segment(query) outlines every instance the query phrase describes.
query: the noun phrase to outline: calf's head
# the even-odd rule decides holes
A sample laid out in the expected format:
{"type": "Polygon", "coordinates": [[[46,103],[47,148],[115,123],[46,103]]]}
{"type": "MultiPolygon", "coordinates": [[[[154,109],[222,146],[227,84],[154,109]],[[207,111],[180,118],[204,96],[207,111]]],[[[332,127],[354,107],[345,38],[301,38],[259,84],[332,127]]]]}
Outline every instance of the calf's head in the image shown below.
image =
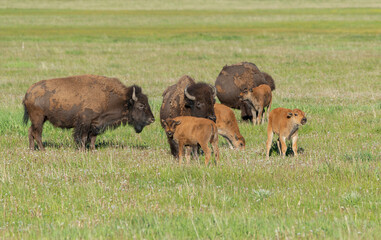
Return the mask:
{"type": "Polygon", "coordinates": [[[141,88],[135,85],[131,87],[127,94],[128,95],[129,107],[129,124],[134,126],[135,132],[140,133],[143,129],[144,127],[154,122],[155,120],[150,107],[147,96],[143,94],[141,88]]]}
{"type": "Polygon", "coordinates": [[[214,110],[216,91],[215,87],[205,83],[196,83],[185,88],[184,92],[185,98],[185,107],[190,108],[191,116],[205,118],[209,119],[215,122],[216,118],[214,110]]]}
{"type": "Polygon", "coordinates": [[[165,131],[168,138],[173,138],[173,136],[176,130],[176,127],[182,122],[180,121],[176,121],[172,119],[168,119],[166,120],[162,120],[162,122],[164,126],[165,131]]]}
{"type": "Polygon", "coordinates": [[[253,93],[253,89],[250,88],[248,91],[248,89],[244,89],[240,94],[240,95],[239,99],[244,102],[246,102],[246,103],[250,105],[248,106],[253,106],[253,104],[254,104],[256,100],[253,93]]]}
{"type": "Polygon", "coordinates": [[[307,120],[307,119],[304,112],[302,110],[298,109],[293,109],[292,112],[288,112],[287,117],[288,118],[292,120],[294,124],[301,125],[302,125],[306,124],[307,120]]]}

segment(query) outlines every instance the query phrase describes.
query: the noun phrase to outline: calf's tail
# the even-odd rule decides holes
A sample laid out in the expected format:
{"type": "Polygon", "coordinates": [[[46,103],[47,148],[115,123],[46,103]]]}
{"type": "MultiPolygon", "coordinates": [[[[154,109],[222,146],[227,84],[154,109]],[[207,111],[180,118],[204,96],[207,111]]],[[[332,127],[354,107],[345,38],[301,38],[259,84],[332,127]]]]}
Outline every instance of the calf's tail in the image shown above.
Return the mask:
{"type": "Polygon", "coordinates": [[[23,123],[26,125],[27,124],[29,119],[29,115],[26,107],[24,103],[23,106],[24,104],[24,110],[23,123]]]}

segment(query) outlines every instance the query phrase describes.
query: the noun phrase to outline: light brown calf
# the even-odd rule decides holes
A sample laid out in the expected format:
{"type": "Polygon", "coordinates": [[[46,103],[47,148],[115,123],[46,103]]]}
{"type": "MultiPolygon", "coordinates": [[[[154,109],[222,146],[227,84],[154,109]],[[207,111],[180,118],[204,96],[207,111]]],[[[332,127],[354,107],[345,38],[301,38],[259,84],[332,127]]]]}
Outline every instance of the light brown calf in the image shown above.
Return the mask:
{"type": "Polygon", "coordinates": [[[283,157],[285,156],[287,147],[285,139],[292,140],[292,148],[295,156],[297,156],[297,148],[298,130],[301,125],[304,125],[307,121],[305,114],[302,110],[298,109],[291,110],[291,109],[280,108],[276,108],[270,112],[269,117],[267,132],[268,137],[266,145],[266,157],[268,160],[274,132],[279,136],[277,143],[279,151],[283,157]]]}
{"type": "Polygon", "coordinates": [[[251,110],[253,118],[253,124],[257,125],[263,123],[264,121],[263,115],[265,110],[264,110],[267,106],[267,118],[269,115],[269,113],[271,109],[272,98],[272,94],[271,89],[268,85],[264,84],[260,85],[260,86],[241,92],[240,95],[241,100],[247,103],[251,110]]]}
{"type": "MultiPolygon", "coordinates": [[[[172,119],[162,120],[163,125],[168,138],[173,138],[174,142],[178,143],[179,151],[179,164],[183,163],[182,162],[183,156],[183,150],[185,146],[189,146],[196,150],[198,144],[200,145],[205,154],[205,165],[207,165],[211,156],[211,151],[208,145],[209,142],[212,145],[216,159],[216,165],[219,160],[218,137],[218,132],[216,124],[212,121],[208,119],[203,118],[199,118],[188,116],[181,116],[172,119]]],[[[188,151],[187,158],[187,163],[189,163],[190,154],[188,151]]]]}
{"type": "Polygon", "coordinates": [[[218,130],[218,134],[222,136],[226,139],[227,139],[229,145],[231,149],[236,148],[242,150],[244,150],[245,146],[245,139],[240,133],[239,129],[238,124],[233,111],[228,107],[222,104],[217,103],[215,104],[214,105],[214,109],[216,117],[216,123],[218,130]]]}

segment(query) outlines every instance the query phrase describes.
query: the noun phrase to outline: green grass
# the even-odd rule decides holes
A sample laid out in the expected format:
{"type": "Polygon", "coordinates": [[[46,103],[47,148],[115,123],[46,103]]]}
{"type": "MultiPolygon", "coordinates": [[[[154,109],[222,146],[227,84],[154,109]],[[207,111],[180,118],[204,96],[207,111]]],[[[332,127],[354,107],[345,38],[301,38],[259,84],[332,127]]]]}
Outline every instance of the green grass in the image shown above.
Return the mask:
{"type": "MultiPolygon", "coordinates": [[[[376,0],[363,3],[351,1],[305,1],[301,2],[275,1],[271,3],[254,1],[182,1],[178,4],[153,0],[135,2],[115,0],[108,2],[95,0],[83,2],[65,1],[5,1],[0,11],[0,238],[37,238],[132,239],[272,239],[276,238],[345,239],[377,239],[381,234],[381,192],[380,188],[381,146],[381,77],[379,69],[381,56],[381,31],[380,5],[376,0]],[[213,84],[223,66],[249,60],[274,77],[277,89],[273,92],[273,107],[300,108],[307,113],[308,123],[299,130],[299,157],[280,158],[274,147],[269,160],[265,160],[266,125],[254,126],[239,120],[239,127],[248,144],[244,152],[230,150],[225,140],[220,138],[221,165],[205,167],[202,158],[198,162],[193,160],[189,166],[180,166],[171,156],[164,132],[158,122],[163,90],[184,74],[213,84]],[[95,152],[80,152],[74,143],[71,131],[54,128],[50,123],[45,123],[43,135],[46,152],[28,151],[28,127],[22,124],[23,109],[21,103],[28,86],[40,80],[77,74],[95,74],[117,77],[126,85],[139,84],[148,96],[151,107],[157,121],[137,135],[131,127],[121,127],[97,137],[95,152]]],[[[237,120],[241,114],[235,110],[237,120]]]]}

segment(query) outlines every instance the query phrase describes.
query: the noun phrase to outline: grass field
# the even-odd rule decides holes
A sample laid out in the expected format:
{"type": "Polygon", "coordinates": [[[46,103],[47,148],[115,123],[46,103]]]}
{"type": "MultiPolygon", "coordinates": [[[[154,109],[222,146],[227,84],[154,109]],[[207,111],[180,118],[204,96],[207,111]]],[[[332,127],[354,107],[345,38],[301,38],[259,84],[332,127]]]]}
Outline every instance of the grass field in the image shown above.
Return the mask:
{"type": "Polygon", "coordinates": [[[344,1],[261,1],[176,1],[99,1],[12,1],[4,0],[0,9],[0,239],[19,238],[150,239],[287,239],[291,238],[378,239],[381,233],[381,3],[371,0],[366,2],[344,1]],[[300,156],[281,158],[275,150],[269,160],[265,160],[266,125],[256,126],[239,121],[239,126],[247,144],[245,152],[230,150],[226,142],[220,138],[221,165],[205,167],[202,159],[180,167],[171,156],[164,132],[158,121],[163,91],[185,73],[198,80],[213,84],[223,66],[249,60],[274,77],[277,87],[273,94],[273,107],[300,108],[307,113],[308,123],[299,130],[300,156]],[[127,85],[138,84],[148,96],[156,121],[137,135],[131,127],[121,127],[97,137],[97,151],[80,152],[75,145],[70,131],[55,128],[48,123],[44,125],[43,140],[46,152],[28,151],[27,126],[22,124],[22,99],[29,86],[39,80],[78,74],[94,74],[117,77],[127,85]]]}

